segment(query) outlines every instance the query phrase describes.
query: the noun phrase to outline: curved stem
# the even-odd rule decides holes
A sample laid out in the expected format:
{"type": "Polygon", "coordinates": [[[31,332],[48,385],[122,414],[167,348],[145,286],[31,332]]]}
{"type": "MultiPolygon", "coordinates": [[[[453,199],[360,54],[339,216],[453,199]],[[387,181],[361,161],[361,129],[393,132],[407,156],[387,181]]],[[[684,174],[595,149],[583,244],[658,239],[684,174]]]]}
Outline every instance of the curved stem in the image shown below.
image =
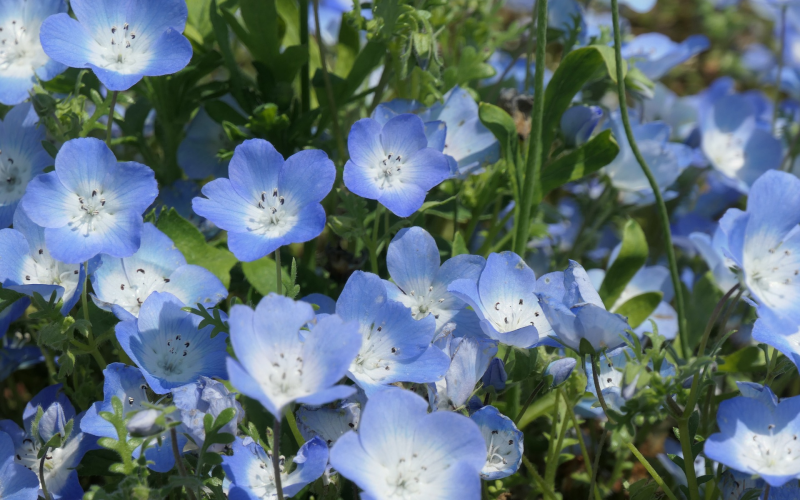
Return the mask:
{"type": "MultiPolygon", "coordinates": [[[[179,473],[181,477],[188,477],[188,474],[182,460],[178,447],[177,440],[178,442],[176,427],[170,428],[171,444],[172,450],[174,457],[179,473]]],[[[194,500],[195,498],[194,492],[188,487],[185,487],[187,494],[191,500],[194,500]]]]}
{"type": "Polygon", "coordinates": [[[279,446],[280,444],[281,422],[282,418],[280,415],[275,417],[273,429],[273,437],[272,458],[274,478],[278,500],[284,500],[284,495],[282,489],[281,479],[279,446]]]}
{"type": "Polygon", "coordinates": [[[785,4],[781,6],[780,15],[780,31],[779,50],[776,83],[772,121],[771,126],[773,135],[775,135],[776,130],[776,125],[778,114],[781,91],[782,73],[784,65],[784,57],[786,34],[786,15],[788,6],[785,4]]]}
{"type": "Polygon", "coordinates": [[[324,44],[322,40],[320,23],[319,18],[319,0],[314,0],[313,4],[316,38],[319,49],[321,66],[331,118],[339,156],[339,160],[344,163],[346,159],[346,149],[341,129],[339,127],[338,112],[333,91],[332,83],[328,71],[325,56],[324,44]]]}
{"type": "Polygon", "coordinates": [[[114,113],[119,91],[113,91],[111,102],[109,110],[109,114],[106,133],[106,143],[110,148],[111,142],[111,137],[113,122],[114,113]]]}
{"type": "Polygon", "coordinates": [[[529,146],[523,185],[521,190],[518,216],[515,220],[514,251],[523,257],[527,246],[530,227],[531,212],[534,202],[539,203],[541,195],[539,182],[543,154],[541,138],[542,134],[544,107],[544,79],[547,37],[547,14],[548,0],[537,0],[536,5],[537,14],[536,29],[536,58],[534,100],[534,108],[532,113],[531,132],[529,139],[529,146]]]}
{"type": "Polygon", "coordinates": [[[43,494],[44,500],[51,500],[51,496],[50,496],[46,486],[44,475],[44,464],[47,457],[47,452],[49,449],[49,447],[45,447],[45,451],[40,461],[39,468],[39,476],[40,484],[43,494]]]}
{"type": "MultiPolygon", "coordinates": [[[[515,425],[517,425],[537,394],[538,394],[544,384],[544,381],[541,381],[534,389],[526,400],[521,409],[518,413],[514,421],[515,425]]],[[[558,399],[556,396],[556,408],[558,403],[558,399]]]]}
{"type": "Polygon", "coordinates": [[[589,495],[588,499],[591,500],[595,490],[597,473],[599,468],[600,457],[602,453],[602,449],[604,445],[608,432],[603,428],[600,440],[599,439],[598,447],[595,453],[594,464],[592,470],[589,495]]]}
{"type": "Polygon", "coordinates": [[[282,271],[281,266],[280,247],[275,250],[274,255],[274,259],[276,263],[276,292],[279,296],[283,294],[282,287],[282,271]]]}
{"type": "Polygon", "coordinates": [[[552,491],[549,490],[546,485],[544,480],[538,472],[535,467],[526,456],[523,455],[522,458],[523,463],[528,471],[531,475],[535,482],[539,487],[544,497],[550,500],[556,500],[556,498],[552,491]]]}
{"type": "Polygon", "coordinates": [[[592,369],[592,374],[595,387],[595,391],[598,399],[606,417],[611,424],[615,423],[615,420],[609,415],[608,408],[605,401],[600,388],[598,373],[597,355],[590,356],[592,369]]]}
{"type": "Polygon", "coordinates": [[[670,500],[677,500],[677,498],[668,487],[657,472],[648,461],[631,442],[625,443],[628,448],[645,468],[654,480],[664,492],[670,500]]]}
{"type": "Polygon", "coordinates": [[[614,42],[617,84],[620,112],[626,135],[632,151],[649,183],[655,197],[655,202],[662,228],[671,278],[675,296],[675,301],[678,317],[679,335],[682,349],[685,358],[689,358],[688,339],[683,291],[670,229],[669,215],[657,182],[641,153],[634,138],[628,115],[621,49],[621,36],[619,22],[619,9],[618,0],[611,0],[611,4],[614,33],[614,42]]]}

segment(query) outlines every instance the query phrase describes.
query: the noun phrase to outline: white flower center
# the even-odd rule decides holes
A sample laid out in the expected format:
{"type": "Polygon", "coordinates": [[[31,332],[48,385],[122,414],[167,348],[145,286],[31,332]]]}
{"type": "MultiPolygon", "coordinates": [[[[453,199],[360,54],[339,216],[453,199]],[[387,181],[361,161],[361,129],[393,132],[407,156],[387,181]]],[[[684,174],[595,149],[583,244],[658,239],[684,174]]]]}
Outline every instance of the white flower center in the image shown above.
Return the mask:
{"type": "Polygon", "coordinates": [[[127,66],[136,65],[137,57],[141,51],[137,51],[137,42],[140,38],[135,29],[134,29],[126,22],[118,26],[113,24],[108,30],[108,42],[99,44],[104,48],[102,57],[106,62],[105,68],[120,68],[127,66]]]}
{"type": "MultiPolygon", "coordinates": [[[[493,304],[483,304],[488,310],[488,319],[492,322],[494,327],[498,332],[505,333],[517,330],[527,326],[536,326],[535,323],[542,315],[538,308],[526,305],[526,299],[520,298],[510,302],[502,301],[497,301],[493,304]]],[[[528,300],[537,300],[534,298],[528,300]]]]}
{"type": "Polygon", "coordinates": [[[790,249],[782,249],[783,241],[774,248],[768,249],[766,253],[758,255],[752,255],[745,254],[745,264],[746,280],[748,287],[755,290],[760,300],[767,306],[771,308],[778,308],[783,307],[794,300],[796,290],[800,273],[800,262],[795,254],[790,249]]]}
{"type": "Polygon", "coordinates": [[[22,284],[33,284],[56,285],[64,287],[64,298],[71,296],[78,286],[80,265],[76,264],[66,264],[53,259],[45,248],[39,248],[34,251],[34,254],[29,256],[26,260],[23,266],[23,279],[22,284]]]}
{"type": "Polygon", "coordinates": [[[374,179],[380,190],[394,188],[393,183],[403,183],[402,172],[403,159],[400,155],[396,155],[389,153],[375,168],[375,175],[374,179]]]}
{"type": "Polygon", "coordinates": [[[75,193],[76,198],[76,204],[78,208],[74,214],[69,226],[85,235],[94,232],[103,221],[106,215],[114,215],[106,210],[107,201],[104,195],[102,188],[96,188],[87,193],[75,193]]]}
{"type": "Polygon", "coordinates": [[[745,166],[746,159],[743,140],[731,133],[727,133],[716,130],[709,130],[704,133],[702,148],[704,152],[715,167],[729,177],[735,177],[737,172],[745,166]]]}
{"type": "Polygon", "coordinates": [[[486,462],[484,466],[483,472],[488,473],[503,470],[507,468],[510,460],[517,460],[511,456],[517,452],[517,445],[515,437],[511,431],[482,428],[481,429],[487,448],[486,462]]]}
{"type": "Polygon", "coordinates": [[[438,296],[434,291],[434,286],[429,286],[427,290],[427,294],[419,294],[414,290],[407,292],[401,289],[404,294],[399,301],[410,308],[414,319],[420,320],[432,313],[438,321],[441,311],[439,305],[446,300],[438,296]]]}
{"type": "Polygon", "coordinates": [[[32,72],[47,63],[47,57],[43,50],[39,41],[39,29],[40,23],[36,21],[31,29],[23,25],[21,19],[14,18],[0,26],[0,71],[10,76],[23,76],[32,72]]]}
{"type": "Polygon", "coordinates": [[[364,340],[361,349],[351,367],[351,371],[363,374],[368,374],[373,380],[380,381],[391,371],[392,355],[396,356],[400,354],[400,348],[389,344],[390,337],[385,330],[385,324],[376,325],[372,324],[367,331],[362,325],[361,332],[364,340]]]}
{"type": "Polygon", "coordinates": [[[768,472],[773,475],[790,475],[796,473],[798,467],[795,463],[800,457],[800,442],[797,435],[788,435],[784,432],[774,433],[775,425],[768,425],[768,434],[744,433],[752,453],[745,454],[744,460],[753,472],[768,472]]]}
{"type": "Polygon", "coordinates": [[[156,347],[157,353],[154,353],[157,368],[161,371],[161,375],[168,380],[175,378],[180,379],[183,373],[185,364],[192,368],[200,367],[201,361],[196,355],[190,356],[188,354],[195,354],[197,350],[193,349],[191,341],[183,340],[181,334],[168,335],[165,345],[161,345],[160,348],[156,347]]]}
{"type": "MultiPolygon", "coordinates": [[[[249,471],[251,491],[259,498],[265,500],[272,500],[276,495],[277,491],[275,486],[274,469],[272,462],[272,456],[270,452],[266,452],[267,461],[262,460],[260,457],[254,462],[249,471]]],[[[287,475],[285,472],[285,457],[279,456],[279,467],[282,484],[286,484],[287,475]]]]}

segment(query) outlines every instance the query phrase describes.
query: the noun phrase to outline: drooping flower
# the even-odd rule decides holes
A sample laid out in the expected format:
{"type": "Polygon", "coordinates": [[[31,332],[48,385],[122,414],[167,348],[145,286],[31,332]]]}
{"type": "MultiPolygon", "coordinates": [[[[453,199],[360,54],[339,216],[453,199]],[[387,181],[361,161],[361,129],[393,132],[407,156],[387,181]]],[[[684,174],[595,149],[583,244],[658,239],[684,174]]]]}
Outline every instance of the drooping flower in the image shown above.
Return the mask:
{"type": "Polygon", "coordinates": [[[686,61],[695,55],[705,50],[710,46],[708,38],[703,35],[693,35],[678,44],[664,34],[653,32],[640,35],[633,40],[623,45],[621,49],[622,57],[631,61],[633,65],[651,80],[658,80],[674,67],[686,61]]]}
{"type": "Polygon", "coordinates": [[[44,389],[27,404],[23,413],[23,429],[13,421],[9,420],[0,421],[0,430],[10,436],[13,443],[16,463],[38,473],[41,463],[37,455],[42,445],[56,434],[66,435],[65,426],[69,420],[73,420],[73,430],[59,448],[48,450],[44,463],[44,480],[48,491],[55,500],[66,500],[83,497],[83,490],[78,479],[77,468],[86,452],[96,447],[96,438],[79,431],[84,413],[76,415],[75,409],[63,393],[61,383],[44,389]],[[44,411],[38,429],[38,435],[32,435],[32,424],[40,407],[44,411]]]}
{"type": "Polygon", "coordinates": [[[434,339],[436,325],[435,320],[431,315],[415,321],[409,309],[399,302],[389,300],[384,284],[380,278],[373,274],[356,271],[349,278],[336,304],[336,314],[346,321],[357,321],[363,341],[357,356],[350,366],[348,374],[369,396],[388,385],[397,382],[433,383],[445,375],[451,359],[439,348],[431,344],[434,339]]]}
{"type": "Polygon", "coordinates": [[[497,353],[497,342],[485,337],[466,336],[452,339],[445,351],[451,358],[450,367],[442,380],[432,384],[428,384],[429,401],[433,410],[455,410],[465,405],[474,392],[476,385],[487,370],[490,362],[497,353]]]}
{"type": "Polygon", "coordinates": [[[284,407],[294,401],[319,405],[348,397],[356,391],[353,386],[335,385],[346,373],[361,347],[361,340],[356,324],[333,315],[317,319],[310,304],[271,294],[261,300],[255,310],[241,305],[232,307],[230,318],[231,342],[238,361],[228,357],[227,366],[232,385],[244,394],[258,401],[274,415],[280,419],[284,407]],[[300,331],[304,326],[316,321],[316,325],[306,331],[300,331]]]}
{"type": "Polygon", "coordinates": [[[154,292],[168,292],[188,306],[194,307],[199,303],[206,307],[212,307],[227,296],[228,292],[219,279],[203,267],[187,264],[183,255],[175,246],[171,239],[149,222],[143,226],[140,248],[132,255],[121,259],[105,254],[101,255],[90,276],[94,292],[93,299],[100,308],[113,312],[122,321],[135,320],[144,302],[154,292]]]}
{"type": "Polygon", "coordinates": [[[485,442],[486,452],[486,460],[481,472],[481,478],[488,480],[500,479],[514,474],[519,468],[522,462],[523,450],[523,433],[519,431],[512,420],[498,411],[494,406],[485,406],[474,413],[470,417],[478,426],[485,442]]]}
{"type": "Polygon", "coordinates": [[[493,387],[498,392],[504,390],[506,386],[507,376],[503,360],[499,358],[493,358],[491,361],[481,380],[484,388],[493,387]]]}
{"type": "MultiPolygon", "coordinates": [[[[271,452],[267,452],[249,437],[244,439],[238,438],[232,443],[233,455],[222,457],[222,467],[231,486],[228,498],[232,500],[276,499],[277,495],[271,452]]],[[[325,471],[328,460],[328,447],[321,438],[315,437],[301,447],[294,459],[297,466],[291,473],[285,470],[283,458],[281,457],[281,485],[284,497],[290,497],[296,494],[308,484],[320,477],[325,471]]]]}
{"type": "Polygon", "coordinates": [[[0,94],[0,103],[7,105],[16,105],[28,99],[37,79],[44,81],[50,80],[65,70],[65,66],[51,59],[45,54],[39,39],[39,34],[42,23],[48,16],[59,13],[67,12],[67,6],[64,0],[8,0],[3,3],[3,8],[0,14],[0,94]]]}
{"type": "Polygon", "coordinates": [[[435,240],[427,231],[417,226],[400,230],[389,245],[386,259],[388,271],[395,283],[385,282],[389,299],[397,301],[410,308],[415,319],[419,319],[432,315],[436,321],[436,336],[440,335],[447,323],[456,323],[455,335],[459,336],[480,331],[476,314],[466,308],[466,303],[447,290],[448,285],[456,279],[477,280],[485,264],[485,259],[476,255],[457,255],[446,261],[440,267],[440,256],[435,240]]]}
{"type": "Polygon", "coordinates": [[[39,481],[37,474],[27,468],[23,465],[15,462],[15,446],[10,436],[4,432],[0,432],[0,457],[5,457],[0,459],[0,498],[4,498],[12,500],[38,500],[39,481]]]}
{"type": "Polygon", "coordinates": [[[85,276],[84,264],[65,264],[52,257],[45,240],[45,229],[33,223],[27,215],[22,207],[18,207],[14,217],[14,228],[0,230],[0,253],[3,257],[0,261],[0,280],[4,288],[11,289],[32,296],[36,292],[48,300],[55,291],[58,300],[63,300],[62,313],[66,316],[80,297],[85,276]]]}
{"type": "Polygon", "coordinates": [[[139,248],[143,223],[141,214],[154,200],[158,192],[153,170],[136,162],[117,162],[113,153],[104,142],[93,138],[82,138],[69,141],[62,146],[55,160],[55,171],[41,175],[32,180],[21,203],[30,220],[45,228],[45,239],[52,256],[65,263],[82,263],[101,253],[117,257],[129,257],[139,248]]]}
{"type": "Polygon", "coordinates": [[[0,122],[0,228],[8,227],[12,222],[15,211],[31,180],[43,172],[44,168],[51,164],[52,160],[42,146],[42,142],[45,138],[45,132],[44,127],[37,127],[38,118],[30,102],[13,107],[0,122]]]}
{"type": "Polygon", "coordinates": [[[303,405],[297,410],[296,415],[298,428],[304,439],[310,440],[318,436],[330,446],[338,440],[342,435],[351,430],[357,430],[359,425],[361,410],[359,405],[352,401],[344,400],[334,408],[303,405]]]}
{"type": "Polygon", "coordinates": [[[123,321],[117,324],[115,329],[117,338],[122,348],[140,369],[152,390],[158,394],[165,394],[178,387],[198,381],[201,376],[228,378],[225,364],[227,335],[220,333],[212,338],[213,326],[198,327],[203,318],[181,310],[187,305],[168,292],[153,292],[143,304],[136,321],[123,321]]]}
{"type": "Polygon", "coordinates": [[[145,76],[160,76],[174,73],[184,68],[192,58],[192,47],[187,38],[182,35],[188,16],[187,4],[182,0],[71,0],[71,6],[77,20],[64,13],[54,15],[45,20],[41,27],[40,40],[45,53],[56,61],[70,67],[92,69],[99,79],[109,90],[116,91],[128,90],[145,76]]]}
{"type": "Polygon", "coordinates": [[[530,347],[552,331],[535,294],[535,284],[536,280],[533,270],[516,254],[511,252],[490,255],[478,281],[463,279],[453,281],[448,288],[449,291],[469,304],[478,315],[483,332],[488,336],[504,344],[524,348],[530,347]]]}
{"type": "Polygon", "coordinates": [[[800,441],[796,438],[800,431],[800,397],[785,398],[779,401],[769,387],[738,382],[742,395],[720,403],[717,414],[717,421],[720,431],[710,436],[705,443],[704,452],[707,457],[741,472],[760,475],[770,486],[779,487],[794,479],[800,479],[800,461],[795,459],[800,451],[800,441]]]}
{"type": "MultiPolygon", "coordinates": [[[[180,419],[183,425],[182,431],[192,439],[194,446],[201,447],[205,439],[204,415],[210,414],[215,420],[221,412],[229,408],[233,408],[235,412],[234,418],[221,428],[219,432],[236,435],[238,426],[244,418],[244,410],[236,399],[236,394],[231,392],[221,382],[202,376],[197,382],[176,388],[172,390],[173,403],[180,411],[180,419]]],[[[215,443],[207,449],[212,452],[220,452],[225,448],[225,444],[215,443]]]]}
{"type": "Polygon", "coordinates": [[[383,127],[375,120],[370,118],[361,119],[353,125],[348,138],[348,148],[351,158],[345,165],[344,182],[349,190],[362,197],[376,200],[399,217],[408,217],[421,207],[428,191],[451,176],[447,158],[440,152],[429,146],[423,121],[417,115],[403,114],[390,119],[383,127]]]}
{"type": "Polygon", "coordinates": [[[614,348],[623,344],[629,326],[625,317],[607,311],[603,303],[582,266],[571,260],[568,269],[562,273],[558,272],[543,276],[537,284],[537,290],[542,309],[552,328],[552,332],[559,342],[577,352],[581,352],[581,341],[586,339],[595,351],[614,348]]]}
{"type": "Polygon", "coordinates": [[[338,439],[331,450],[330,464],[343,476],[355,482],[368,498],[411,498],[476,500],[480,498],[480,473],[486,457],[486,447],[478,426],[463,415],[450,412],[427,413],[428,404],[424,399],[409,391],[391,388],[372,395],[362,413],[358,434],[350,431],[338,439]]]}
{"type": "MultiPolygon", "coordinates": [[[[147,407],[142,403],[151,403],[148,394],[148,386],[142,373],[138,368],[120,363],[111,363],[104,370],[103,401],[94,403],[87,411],[80,423],[80,429],[85,433],[100,437],[106,437],[118,439],[117,431],[110,422],[101,417],[100,412],[109,412],[113,413],[112,402],[113,397],[117,397],[123,404],[123,418],[132,412],[146,411],[147,407]]],[[[170,432],[165,432],[160,437],[160,441],[153,441],[145,451],[145,458],[152,463],[147,466],[156,472],[168,472],[174,467],[175,463],[170,432]]],[[[178,431],[178,448],[181,453],[187,442],[184,433],[178,431]]],[[[141,446],[133,452],[133,458],[138,458],[141,453],[141,446]]]]}
{"type": "Polygon", "coordinates": [[[228,232],[228,246],[238,259],[245,261],[257,260],[284,245],[309,241],[319,235],[325,227],[326,219],[324,210],[320,202],[331,190],[336,173],[333,163],[322,150],[303,150],[285,160],[269,142],[259,139],[251,139],[237,146],[229,166],[230,179],[215,179],[202,188],[203,197],[193,199],[193,210],[228,232]]]}

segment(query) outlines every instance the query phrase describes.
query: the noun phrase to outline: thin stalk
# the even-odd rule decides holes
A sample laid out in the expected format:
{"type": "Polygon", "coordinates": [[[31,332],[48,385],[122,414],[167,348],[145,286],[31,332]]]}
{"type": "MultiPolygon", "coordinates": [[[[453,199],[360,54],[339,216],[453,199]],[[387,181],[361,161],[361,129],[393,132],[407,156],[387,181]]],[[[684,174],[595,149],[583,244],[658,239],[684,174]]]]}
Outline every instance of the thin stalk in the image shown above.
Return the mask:
{"type": "Polygon", "coordinates": [[[379,267],[378,254],[377,252],[381,210],[384,207],[378,202],[374,216],[371,238],[368,243],[368,247],[371,269],[374,274],[379,274],[379,267]]]}
{"type": "MultiPolygon", "coordinates": [[[[518,424],[524,414],[536,396],[544,385],[544,381],[540,381],[540,382],[534,389],[526,400],[521,409],[517,415],[514,421],[515,425],[518,424]]],[[[556,407],[557,409],[558,398],[556,394],[556,407]]]]}
{"type": "Polygon", "coordinates": [[[654,480],[664,492],[670,500],[677,500],[677,497],[672,492],[657,472],[648,461],[631,442],[625,443],[628,448],[645,468],[654,480]]]}
{"type": "Polygon", "coordinates": [[[331,80],[328,72],[324,46],[322,39],[319,17],[319,0],[314,0],[314,20],[315,24],[316,38],[319,49],[322,71],[330,113],[331,117],[340,161],[343,163],[346,159],[346,149],[342,132],[339,126],[338,113],[331,80]]]}
{"type": "Polygon", "coordinates": [[[110,148],[111,142],[111,137],[113,122],[114,113],[119,91],[113,91],[111,102],[109,110],[109,114],[107,127],[106,134],[106,143],[110,148]]]}
{"type": "MultiPolygon", "coordinates": [[[[546,466],[545,477],[548,485],[555,486],[555,479],[559,461],[560,453],[563,448],[563,443],[568,425],[562,421],[560,427],[556,444],[551,457],[546,466]]],[[[555,407],[559,408],[559,398],[560,392],[555,393],[556,398],[555,407]]],[[[565,405],[568,404],[565,398],[565,405]]],[[[558,418],[558,413],[555,414],[558,418]]]]}
{"type": "Polygon", "coordinates": [[[600,457],[602,453],[602,449],[604,445],[608,433],[604,428],[601,432],[601,435],[595,455],[594,463],[590,482],[590,490],[588,498],[589,500],[593,497],[595,489],[596,483],[597,473],[598,473],[600,457]]]}
{"type": "Polygon", "coordinates": [[[521,195],[519,215],[515,220],[514,251],[523,257],[526,249],[529,235],[531,213],[534,202],[538,203],[541,195],[539,184],[542,160],[542,144],[541,140],[543,124],[544,104],[544,79],[547,37],[547,14],[548,0],[537,0],[536,5],[537,14],[536,29],[536,57],[534,103],[528,153],[521,195]]]}
{"type": "MultiPolygon", "coordinates": [[[[172,451],[174,456],[175,460],[180,476],[185,478],[189,476],[188,475],[178,448],[177,440],[177,434],[176,427],[172,427],[170,430],[172,451]]],[[[191,500],[195,500],[195,496],[193,491],[190,488],[186,487],[186,491],[188,496],[191,500]]]]}
{"type": "MultiPolygon", "coordinates": [[[[279,451],[281,427],[281,416],[276,416],[274,420],[273,433],[273,438],[272,459],[274,476],[276,489],[278,500],[284,500],[284,495],[282,489],[280,470],[280,455],[279,451]]],[[[315,6],[317,1],[315,0],[315,6]]]]}
{"type": "Polygon", "coordinates": [[[600,388],[598,373],[597,355],[590,356],[592,369],[592,374],[595,387],[595,392],[608,421],[613,424],[615,421],[609,414],[608,409],[600,388]]]}
{"type": "Polygon", "coordinates": [[[696,475],[694,467],[694,461],[691,446],[691,441],[693,437],[690,433],[688,423],[688,418],[679,419],[680,442],[684,459],[684,469],[687,481],[687,485],[689,492],[690,500],[699,500],[699,492],[696,475]]]}
{"type": "Polygon", "coordinates": [[[278,295],[283,295],[282,288],[282,271],[281,266],[280,247],[274,251],[274,259],[276,263],[276,291],[278,295]]]}
{"type": "Polygon", "coordinates": [[[301,434],[297,425],[295,417],[293,412],[289,408],[285,413],[286,418],[293,436],[298,446],[302,446],[305,442],[301,434]]]}
{"type": "Polygon", "coordinates": [[[781,93],[782,73],[784,65],[784,57],[786,34],[786,15],[788,5],[784,4],[781,8],[780,21],[781,24],[780,29],[779,51],[776,81],[776,85],[772,120],[771,125],[773,136],[776,132],[776,126],[779,108],[780,98],[781,93]]]}
{"type": "Polygon", "coordinates": [[[81,301],[84,319],[87,324],[87,339],[90,350],[88,350],[103,371],[106,368],[107,364],[104,358],[98,349],[96,341],[93,337],[88,305],[89,265],[88,260],[83,264],[84,268],[84,280],[81,301]]]}
{"type": "MultiPolygon", "coordinates": [[[[308,61],[301,67],[300,74],[301,98],[301,113],[306,115],[310,110],[310,66],[308,61]]],[[[308,26],[308,0],[299,0],[299,29],[300,45],[305,47],[306,52],[310,53],[309,35],[308,26]]]]}
{"type": "Polygon", "coordinates": [[[762,500],[768,500],[770,491],[770,484],[766,484],[764,490],[764,496],[762,500]]]}
{"type": "Polygon", "coordinates": [[[621,37],[619,21],[619,9],[618,0],[611,0],[612,17],[614,30],[614,43],[618,93],[621,117],[631,149],[650,185],[655,197],[655,202],[662,228],[665,246],[675,298],[675,302],[678,315],[679,336],[684,356],[687,360],[690,355],[688,348],[688,334],[682,285],[676,259],[670,228],[669,215],[657,182],[641,153],[634,138],[628,115],[621,49],[621,37]]]}
{"type": "Polygon", "coordinates": [[[43,494],[44,500],[51,500],[51,497],[47,489],[45,481],[44,472],[44,464],[47,457],[47,452],[49,449],[49,447],[45,447],[45,451],[40,461],[39,468],[39,475],[40,483],[43,494]]]}
{"type": "MultiPolygon", "coordinates": [[[[534,38],[533,34],[534,24],[532,20],[530,27],[526,52],[526,66],[524,82],[523,93],[527,93],[530,86],[530,66],[532,62],[532,57],[534,45],[534,38]]],[[[534,2],[532,15],[532,19],[535,18],[538,10],[538,0],[534,2]]],[[[537,63],[539,60],[537,56],[537,63]]]]}
{"type": "Polygon", "coordinates": [[[535,467],[526,456],[523,455],[522,458],[523,463],[528,471],[531,475],[536,483],[539,487],[544,497],[545,497],[549,500],[557,500],[556,496],[548,489],[541,475],[537,472],[535,467]]]}
{"type": "MultiPolygon", "coordinates": [[[[568,400],[564,388],[560,386],[558,390],[565,402],[568,415],[571,421],[576,434],[584,461],[584,466],[589,477],[592,477],[593,473],[593,467],[585,443],[582,432],[572,406],[568,400]]],[[[599,491],[594,492],[595,500],[602,500],[599,491]]]]}

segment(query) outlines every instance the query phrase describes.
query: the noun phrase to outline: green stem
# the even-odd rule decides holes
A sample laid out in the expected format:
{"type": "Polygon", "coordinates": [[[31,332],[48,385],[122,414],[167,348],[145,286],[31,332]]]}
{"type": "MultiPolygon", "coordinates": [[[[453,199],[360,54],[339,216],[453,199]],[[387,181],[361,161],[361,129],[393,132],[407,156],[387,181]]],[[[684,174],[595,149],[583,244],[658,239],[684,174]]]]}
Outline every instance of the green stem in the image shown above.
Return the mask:
{"type": "MultiPolygon", "coordinates": [[[[300,75],[301,97],[301,113],[306,115],[310,110],[310,66],[307,61],[301,68],[300,75]]],[[[300,45],[304,47],[307,53],[310,53],[309,35],[308,28],[308,0],[299,0],[299,29],[300,45]]]]}
{"type": "Polygon", "coordinates": [[[544,480],[538,472],[537,472],[535,467],[526,456],[522,455],[522,460],[526,468],[531,475],[541,491],[544,497],[545,497],[549,500],[557,500],[556,496],[548,489],[546,485],[544,480]]]}
{"type": "MultiPolygon", "coordinates": [[[[544,380],[537,385],[526,400],[521,409],[518,413],[514,421],[515,425],[517,425],[528,408],[536,396],[544,385],[544,380]]],[[[556,394],[556,409],[558,406],[558,394],[556,394]]]]}
{"type": "Polygon", "coordinates": [[[276,292],[279,296],[283,294],[282,287],[282,273],[281,264],[280,247],[274,251],[274,259],[276,263],[276,292]]]}
{"type": "Polygon", "coordinates": [[[589,499],[591,499],[594,494],[596,490],[596,483],[597,475],[599,468],[599,464],[600,458],[605,441],[608,433],[605,429],[601,429],[601,435],[595,455],[590,482],[590,486],[589,499]]]}
{"type": "Polygon", "coordinates": [[[328,72],[324,46],[321,35],[321,30],[319,18],[319,0],[314,0],[314,18],[316,34],[316,38],[319,49],[321,66],[331,118],[339,156],[339,159],[343,164],[346,159],[346,149],[344,139],[339,124],[337,108],[331,80],[328,72]]]}
{"type": "Polygon", "coordinates": [[[531,213],[534,202],[538,203],[541,197],[539,181],[542,161],[542,144],[541,140],[543,124],[544,104],[544,79],[547,36],[547,8],[548,0],[537,0],[536,5],[537,14],[536,29],[536,61],[535,76],[534,105],[525,174],[523,180],[524,184],[520,192],[519,215],[515,221],[514,251],[523,258],[526,249],[529,235],[531,213]]]}
{"type": "Polygon", "coordinates": [[[50,449],[46,445],[44,453],[40,461],[39,468],[39,474],[40,484],[43,494],[44,500],[51,500],[51,496],[50,496],[46,486],[44,474],[44,464],[47,457],[47,451],[50,449]]]}
{"type": "Polygon", "coordinates": [[[590,356],[592,368],[592,373],[595,389],[596,394],[605,415],[609,422],[613,424],[615,421],[609,414],[607,405],[602,394],[602,390],[600,388],[598,373],[599,369],[598,368],[597,360],[598,356],[596,355],[590,356]]]}
{"type": "Polygon", "coordinates": [[[621,49],[621,37],[619,21],[619,11],[618,0],[611,0],[611,5],[614,34],[614,42],[617,83],[620,112],[626,135],[632,151],[648,181],[655,197],[655,202],[662,228],[665,246],[675,298],[676,309],[678,314],[679,335],[684,357],[688,359],[690,355],[683,291],[670,229],[669,215],[657,182],[641,153],[635,140],[628,115],[621,49]]]}
{"type": "Polygon", "coordinates": [[[694,460],[691,445],[691,441],[693,437],[690,433],[687,418],[681,418],[679,422],[680,442],[683,454],[684,462],[684,469],[687,481],[687,485],[689,492],[690,500],[699,500],[699,492],[694,465],[694,460]]]}
{"type": "Polygon", "coordinates": [[[295,440],[298,446],[302,446],[305,442],[298,428],[296,421],[295,416],[291,409],[287,409],[285,413],[290,429],[295,440]]]}
{"type": "MultiPolygon", "coordinates": [[[[180,476],[185,478],[189,476],[187,472],[181,456],[179,450],[177,440],[178,442],[176,427],[172,427],[170,430],[172,451],[174,456],[175,460],[180,476]]],[[[195,496],[193,491],[188,487],[185,488],[190,500],[195,500],[195,496]]]]}
{"type": "Polygon", "coordinates": [[[379,202],[375,210],[374,217],[371,238],[368,240],[367,245],[369,253],[371,269],[374,274],[379,274],[378,251],[377,253],[381,210],[384,208],[379,202]]]}
{"type": "Polygon", "coordinates": [[[670,500],[677,500],[677,498],[668,487],[660,476],[648,461],[631,442],[625,443],[628,448],[645,468],[654,480],[664,492],[670,500]]]}
{"type": "Polygon", "coordinates": [[[87,260],[83,265],[84,267],[84,280],[81,301],[84,319],[87,324],[87,338],[90,353],[102,370],[106,368],[107,364],[104,358],[98,348],[92,332],[92,327],[89,314],[88,300],[89,270],[89,264],[87,260]]]}
{"type": "MultiPolygon", "coordinates": [[[[593,473],[593,468],[578,420],[562,386],[558,390],[566,404],[565,406],[569,417],[575,430],[581,451],[584,461],[584,466],[589,477],[592,477],[593,473]]],[[[595,500],[602,500],[599,492],[595,491],[595,500]]]]}
{"type": "MultiPolygon", "coordinates": [[[[278,500],[284,500],[284,495],[282,490],[280,464],[280,455],[279,451],[281,427],[281,417],[277,415],[274,419],[273,434],[272,460],[275,483],[278,500]]],[[[315,0],[315,6],[316,4],[317,0],[315,0]]]]}
{"type": "MultiPolygon", "coordinates": [[[[564,421],[562,420],[558,434],[558,438],[552,455],[546,466],[545,475],[545,479],[548,485],[554,487],[556,474],[558,468],[560,455],[563,448],[563,442],[565,437],[566,431],[568,427],[564,421]]],[[[559,398],[560,392],[555,392],[555,407],[559,409],[559,398]]],[[[556,413],[557,419],[558,422],[558,413],[556,413]]],[[[567,404],[566,399],[564,404],[567,404]]]]}
{"type": "Polygon", "coordinates": [[[778,115],[781,92],[782,72],[784,65],[784,57],[786,34],[786,21],[787,5],[785,4],[781,6],[780,17],[780,31],[779,50],[777,72],[772,122],[771,121],[772,134],[775,135],[776,131],[775,129],[778,115]]]}
{"type": "Polygon", "coordinates": [[[111,142],[111,138],[113,122],[114,114],[119,91],[113,91],[111,102],[109,110],[109,114],[106,133],[106,143],[110,148],[111,142]]]}

